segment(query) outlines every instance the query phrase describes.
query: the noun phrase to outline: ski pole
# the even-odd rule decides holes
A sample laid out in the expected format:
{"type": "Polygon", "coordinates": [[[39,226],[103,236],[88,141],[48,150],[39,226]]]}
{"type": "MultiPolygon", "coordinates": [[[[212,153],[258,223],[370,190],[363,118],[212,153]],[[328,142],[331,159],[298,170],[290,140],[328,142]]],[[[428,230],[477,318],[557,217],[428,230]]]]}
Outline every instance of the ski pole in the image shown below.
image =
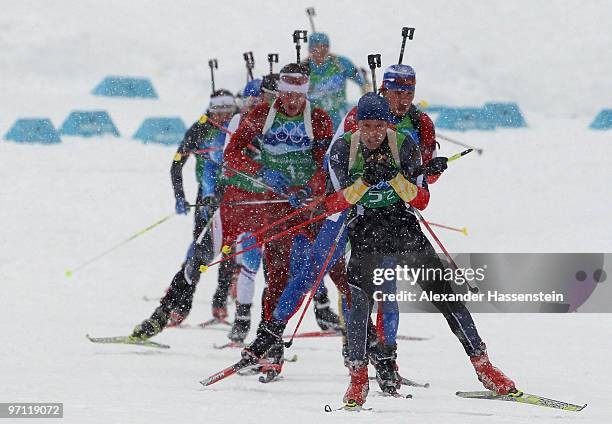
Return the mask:
{"type": "MultiPolygon", "coordinates": [[[[206,272],[210,267],[221,263],[244,253],[255,248],[273,241],[290,234],[304,227],[327,217],[337,212],[335,211],[330,211],[314,217],[308,220],[284,230],[270,237],[256,243],[244,249],[221,258],[208,264],[202,264],[199,268],[200,272],[206,272]]],[[[228,254],[232,248],[224,249],[229,246],[224,246],[223,253],[228,254]]]]}
{"type": "MultiPolygon", "coordinates": [[[[457,265],[441,242],[423,216],[417,208],[413,208],[413,210],[419,219],[425,226],[438,245],[442,250],[456,272],[458,269],[457,265]]],[[[465,285],[466,284],[470,292],[474,293],[478,293],[479,289],[466,281],[465,285]]]]}
{"type": "Polygon", "coordinates": [[[273,222],[264,226],[250,235],[239,240],[235,240],[230,246],[222,246],[225,251],[231,250],[231,247],[250,239],[255,238],[269,231],[273,228],[291,219],[292,218],[313,208],[327,198],[322,196],[317,198],[304,207],[296,209],[296,210],[273,222]]]}
{"type": "Polygon", "coordinates": [[[278,63],[279,59],[279,57],[278,53],[272,53],[268,54],[268,60],[270,72],[270,74],[273,74],[273,65],[274,63],[278,63]]]}
{"type": "Polygon", "coordinates": [[[447,162],[450,162],[458,159],[468,154],[475,150],[470,148],[471,149],[468,149],[456,154],[449,157],[448,156],[447,162]]]}
{"type": "Polygon", "coordinates": [[[284,343],[284,346],[288,348],[292,345],[295,336],[302,322],[306,312],[317,290],[321,283],[325,274],[326,274],[327,268],[331,260],[336,249],[340,239],[344,231],[349,220],[348,214],[346,219],[343,223],[334,241],[318,275],[314,283],[307,301],[298,321],[291,337],[288,341],[284,343]]]}
{"type": "Polygon", "coordinates": [[[310,28],[311,26],[312,33],[316,32],[315,29],[314,21],[313,17],[316,16],[315,10],[314,7],[308,7],[306,10],[310,23],[310,28]]]}
{"type": "Polygon", "coordinates": [[[243,57],[245,61],[247,72],[247,83],[253,80],[253,74],[252,70],[254,69],[254,59],[252,51],[247,52],[243,53],[243,57]]]}
{"type": "Polygon", "coordinates": [[[73,273],[81,269],[98,260],[122,246],[161,224],[177,214],[173,213],[166,216],[136,233],[125,240],[119,243],[81,264],[72,269],[66,270],[65,275],[67,278],[72,277],[73,273]]]}
{"type": "Polygon", "coordinates": [[[217,59],[210,59],[208,62],[209,68],[210,66],[211,76],[212,91],[214,94],[215,90],[215,84],[214,73],[214,69],[218,69],[218,64],[217,59]]]}
{"type": "MultiPolygon", "coordinates": [[[[283,199],[271,199],[267,200],[258,200],[244,201],[226,202],[220,203],[220,207],[221,206],[253,205],[275,204],[284,203],[289,203],[289,200],[283,199]]],[[[197,203],[195,204],[188,204],[187,207],[194,207],[209,206],[206,204],[197,203]]],[[[313,200],[312,198],[305,199],[303,200],[309,202],[313,200]]]]}
{"type": "Polygon", "coordinates": [[[296,63],[301,63],[300,52],[301,49],[300,40],[307,42],[308,41],[307,36],[307,31],[305,30],[295,30],[293,34],[293,42],[295,43],[296,53],[296,63]]]}
{"type": "Polygon", "coordinates": [[[448,137],[440,134],[436,134],[436,138],[440,138],[441,139],[452,143],[460,146],[469,148],[475,150],[480,155],[482,155],[483,151],[483,149],[482,148],[478,148],[448,137]]]}
{"type": "Polygon", "coordinates": [[[457,228],[458,227],[447,226],[442,224],[434,223],[430,221],[426,221],[429,225],[453,231],[462,232],[465,236],[469,235],[467,233],[467,227],[457,228]]]}
{"type": "Polygon", "coordinates": [[[408,39],[413,40],[413,39],[415,28],[403,27],[402,30],[402,42],[398,64],[402,64],[405,46],[406,44],[406,39],[408,39]]]}
{"type": "Polygon", "coordinates": [[[369,54],[367,57],[369,67],[371,72],[372,86],[373,92],[375,93],[377,92],[376,79],[376,74],[375,72],[376,68],[380,68],[381,66],[381,55],[379,54],[369,54]]]}

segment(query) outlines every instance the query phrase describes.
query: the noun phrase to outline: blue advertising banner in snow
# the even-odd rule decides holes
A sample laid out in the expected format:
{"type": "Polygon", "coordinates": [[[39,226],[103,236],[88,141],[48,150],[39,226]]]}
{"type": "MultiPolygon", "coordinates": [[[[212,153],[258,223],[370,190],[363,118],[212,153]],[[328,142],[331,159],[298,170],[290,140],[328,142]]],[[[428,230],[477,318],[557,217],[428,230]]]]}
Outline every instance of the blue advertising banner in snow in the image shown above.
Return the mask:
{"type": "Polygon", "coordinates": [[[179,144],[183,138],[186,131],[185,125],[181,118],[175,117],[161,117],[157,118],[147,118],[142,124],[132,138],[141,140],[145,143],[156,143],[168,145],[179,144]]]}
{"type": "Polygon", "coordinates": [[[604,109],[598,114],[594,120],[590,125],[589,128],[599,130],[608,130],[612,129],[612,109],[604,109]]]}
{"type": "Polygon", "coordinates": [[[53,144],[60,143],[61,139],[49,118],[22,118],[17,120],[11,128],[6,134],[4,138],[11,141],[30,143],[53,144]]]}
{"type": "Polygon", "coordinates": [[[120,134],[106,111],[72,111],[60,128],[60,134],[64,135],[85,137],[102,136],[108,134],[118,138],[120,134]]]}
{"type": "Polygon", "coordinates": [[[456,131],[481,130],[493,130],[499,127],[504,128],[518,128],[527,126],[526,122],[517,104],[515,103],[504,103],[488,102],[482,107],[453,107],[440,105],[424,106],[422,108],[426,113],[431,114],[437,128],[456,131]]]}
{"type": "Polygon", "coordinates": [[[487,120],[498,127],[515,128],[526,127],[527,125],[517,103],[485,103],[484,108],[484,112],[487,120]]]}
{"type": "Polygon", "coordinates": [[[108,76],[103,81],[98,84],[92,92],[92,94],[99,96],[119,97],[138,98],[159,98],[150,80],[145,78],[141,78],[114,76],[108,76]]]}
{"type": "Polygon", "coordinates": [[[477,130],[494,130],[497,126],[487,118],[483,108],[446,108],[441,110],[439,115],[435,122],[436,128],[458,131],[477,130]]]}

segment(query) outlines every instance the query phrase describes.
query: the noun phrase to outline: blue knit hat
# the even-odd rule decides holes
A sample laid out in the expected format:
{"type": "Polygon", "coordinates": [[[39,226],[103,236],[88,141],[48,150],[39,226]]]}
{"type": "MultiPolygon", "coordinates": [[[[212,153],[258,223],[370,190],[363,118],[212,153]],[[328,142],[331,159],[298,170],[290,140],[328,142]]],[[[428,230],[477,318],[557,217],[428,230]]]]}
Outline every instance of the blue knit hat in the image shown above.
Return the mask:
{"type": "Polygon", "coordinates": [[[260,95],[261,94],[261,90],[262,80],[260,79],[253,79],[247,83],[243,91],[243,96],[244,98],[251,97],[256,97],[260,95]]]}
{"type": "Polygon", "coordinates": [[[388,101],[384,98],[373,92],[369,92],[362,96],[359,100],[357,107],[357,120],[377,120],[388,121],[390,117],[390,110],[388,101]]]}
{"type": "Polygon", "coordinates": [[[395,64],[386,68],[383,77],[382,85],[384,89],[404,91],[414,91],[416,82],[416,72],[411,66],[403,64],[395,64]]]}
{"type": "Polygon", "coordinates": [[[317,45],[324,45],[329,46],[330,44],[329,38],[325,33],[317,32],[313,32],[309,37],[308,44],[309,50],[311,50],[317,45]]]}

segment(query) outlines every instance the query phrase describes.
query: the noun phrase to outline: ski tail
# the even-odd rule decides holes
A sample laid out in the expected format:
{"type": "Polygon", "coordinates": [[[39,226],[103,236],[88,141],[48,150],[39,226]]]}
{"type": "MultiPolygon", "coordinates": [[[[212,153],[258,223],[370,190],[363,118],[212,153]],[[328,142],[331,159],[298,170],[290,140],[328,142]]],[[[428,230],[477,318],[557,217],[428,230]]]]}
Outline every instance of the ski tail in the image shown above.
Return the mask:
{"type": "Polygon", "coordinates": [[[165,344],[159,343],[146,339],[141,339],[131,336],[125,336],[103,337],[93,337],[88,334],[86,336],[88,340],[94,343],[113,344],[121,344],[136,345],[164,349],[168,349],[171,347],[165,344]]]}
{"type": "Polygon", "coordinates": [[[234,364],[216,373],[205,379],[199,382],[204,386],[209,386],[235,374],[242,369],[257,364],[252,361],[247,359],[242,359],[234,364]]]}
{"type": "Polygon", "coordinates": [[[530,394],[520,391],[506,395],[500,395],[490,391],[478,391],[466,392],[458,391],[456,395],[463,398],[495,400],[509,401],[534,405],[569,411],[579,412],[587,406],[587,404],[582,405],[574,404],[562,401],[547,398],[537,395],[530,394]]]}

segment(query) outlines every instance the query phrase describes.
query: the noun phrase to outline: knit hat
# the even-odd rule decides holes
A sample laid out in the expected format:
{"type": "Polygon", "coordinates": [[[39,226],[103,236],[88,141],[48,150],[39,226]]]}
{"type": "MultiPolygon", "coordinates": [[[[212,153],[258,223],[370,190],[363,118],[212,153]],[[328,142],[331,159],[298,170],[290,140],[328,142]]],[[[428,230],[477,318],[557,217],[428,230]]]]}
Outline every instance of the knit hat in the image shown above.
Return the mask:
{"type": "Polygon", "coordinates": [[[309,50],[313,50],[317,45],[322,45],[329,46],[330,44],[329,37],[324,33],[318,32],[314,32],[309,36],[308,45],[309,50]]]}
{"type": "Polygon", "coordinates": [[[357,107],[357,120],[375,120],[388,121],[390,116],[390,110],[388,101],[384,97],[372,92],[368,92],[359,99],[357,107]]]}
{"type": "Polygon", "coordinates": [[[386,68],[383,77],[382,88],[388,90],[411,91],[415,91],[416,79],[416,72],[411,66],[403,64],[395,64],[386,68]]]}
{"type": "Polygon", "coordinates": [[[308,92],[310,70],[307,65],[300,63],[290,63],[282,68],[280,72],[280,79],[278,85],[278,91],[303,93],[304,94],[308,92]]]}
{"type": "Polygon", "coordinates": [[[236,103],[235,98],[229,90],[221,89],[214,92],[211,96],[208,108],[210,112],[228,112],[235,111],[237,107],[236,103]]]}

